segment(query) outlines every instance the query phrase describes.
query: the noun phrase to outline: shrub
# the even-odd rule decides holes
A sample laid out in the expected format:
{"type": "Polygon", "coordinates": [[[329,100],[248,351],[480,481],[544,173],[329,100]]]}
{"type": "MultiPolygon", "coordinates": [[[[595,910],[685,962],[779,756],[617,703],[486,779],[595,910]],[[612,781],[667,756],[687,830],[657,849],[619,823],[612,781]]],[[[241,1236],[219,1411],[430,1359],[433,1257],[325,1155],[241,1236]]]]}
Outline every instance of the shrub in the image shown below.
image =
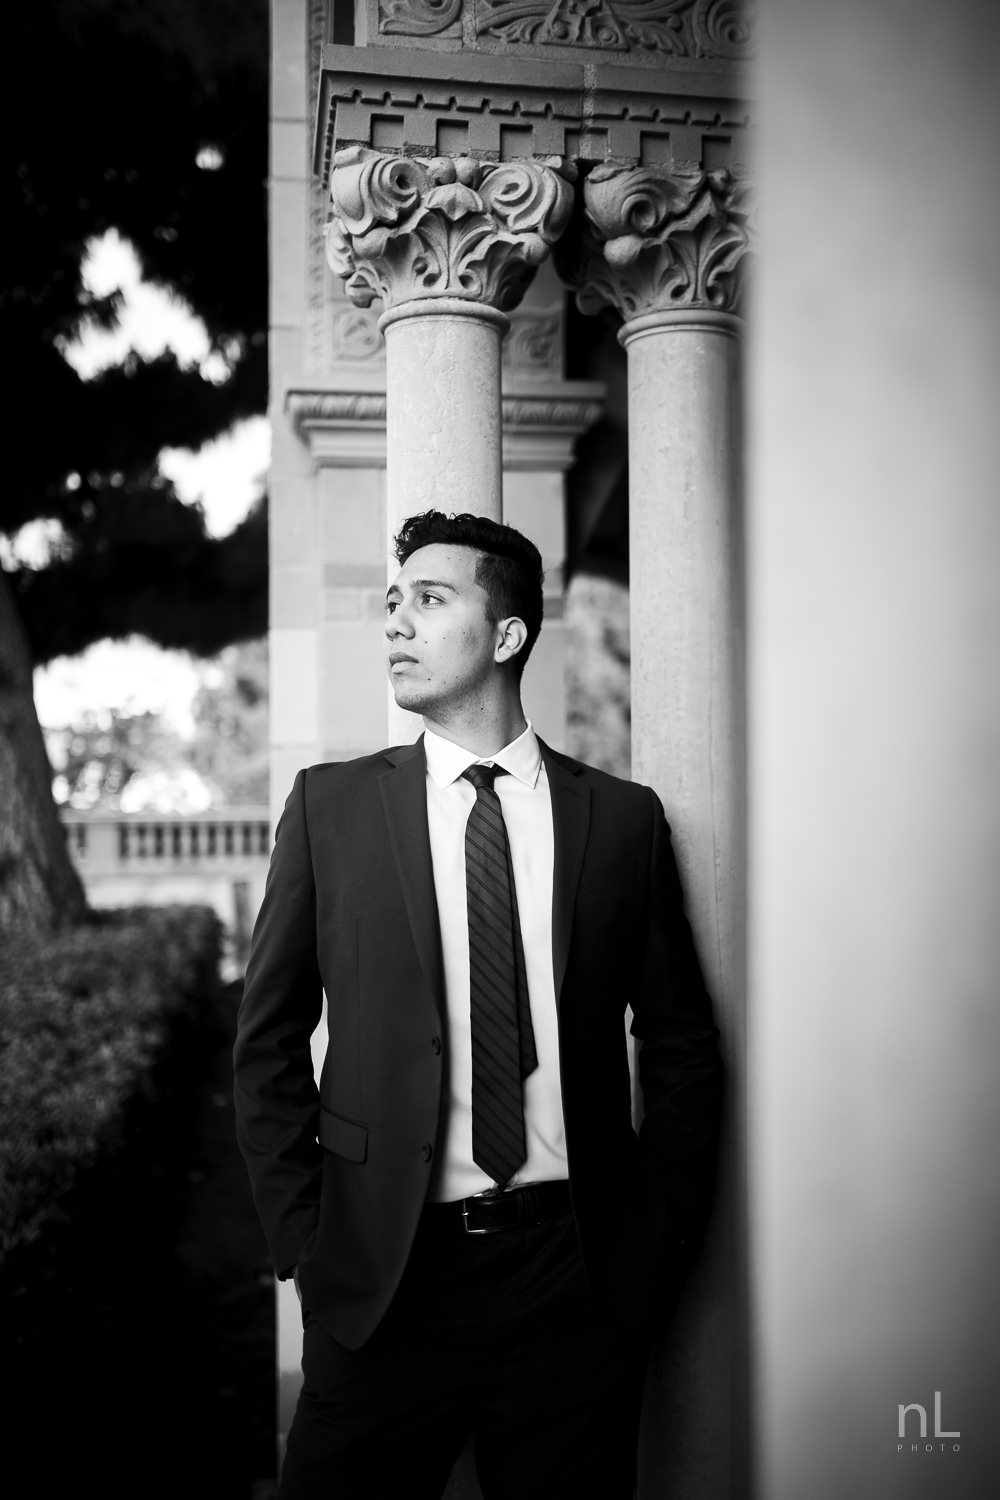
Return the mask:
{"type": "Polygon", "coordinates": [[[30,1245],[54,1222],[67,1216],[72,1193],[99,1158],[122,1144],[129,1104],[150,1091],[153,1072],[177,1027],[203,1010],[217,990],[221,933],[219,920],[209,907],[140,907],[92,913],[84,924],[48,937],[8,935],[0,958],[0,1263],[16,1248],[30,1245]]]}

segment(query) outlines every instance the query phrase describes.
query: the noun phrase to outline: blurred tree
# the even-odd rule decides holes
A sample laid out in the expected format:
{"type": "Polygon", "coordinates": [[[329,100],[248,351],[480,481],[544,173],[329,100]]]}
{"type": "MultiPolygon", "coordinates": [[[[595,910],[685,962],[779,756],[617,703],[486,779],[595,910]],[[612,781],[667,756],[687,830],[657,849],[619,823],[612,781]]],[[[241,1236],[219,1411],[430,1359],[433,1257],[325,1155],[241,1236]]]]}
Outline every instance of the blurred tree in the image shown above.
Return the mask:
{"type": "Polygon", "coordinates": [[[230,641],[260,636],[266,627],[266,512],[263,501],[229,538],[211,539],[199,509],[183,505],[157,465],[165,446],[194,448],[266,407],[268,50],[268,0],[53,0],[47,5],[14,5],[4,17],[12,77],[4,91],[1,190],[5,231],[0,250],[0,330],[9,377],[0,531],[11,537],[30,520],[50,522],[51,554],[46,566],[0,568],[0,924],[22,923],[42,928],[77,919],[85,904],[63,846],[30,690],[32,666],[102,639],[140,633],[164,645],[213,654],[230,641]],[[80,274],[90,241],[114,228],[136,248],[145,278],[182,298],[207,327],[214,357],[208,369],[182,367],[170,352],[149,360],[132,352],[121,366],[82,380],[63,353],[87,327],[113,326],[121,299],[90,294],[80,274]]]}
{"type": "Polygon", "coordinates": [[[209,785],[220,805],[267,804],[269,791],[268,678],[267,640],[228,646],[213,669],[214,681],[206,682],[196,693],[192,707],[195,729],[190,755],[191,764],[209,785]]]}
{"type": "MultiPolygon", "coordinates": [[[[191,703],[192,729],[184,732],[159,712],[102,707],[83,711],[72,723],[46,729],[44,736],[55,775],[55,799],[76,809],[135,809],[136,793],[143,805],[156,805],[161,792],[183,800],[196,790],[221,807],[267,803],[269,787],[268,705],[269,699],[267,639],[230,645],[202,670],[203,680],[191,703]]],[[[173,800],[161,810],[184,811],[184,807],[173,800]]]]}
{"type": "Polygon", "coordinates": [[[136,776],[172,770],[189,758],[190,744],[159,714],[148,710],[130,714],[113,707],[87,711],[76,724],[49,731],[45,737],[56,773],[56,799],[76,809],[119,808],[122,794],[136,776]]]}

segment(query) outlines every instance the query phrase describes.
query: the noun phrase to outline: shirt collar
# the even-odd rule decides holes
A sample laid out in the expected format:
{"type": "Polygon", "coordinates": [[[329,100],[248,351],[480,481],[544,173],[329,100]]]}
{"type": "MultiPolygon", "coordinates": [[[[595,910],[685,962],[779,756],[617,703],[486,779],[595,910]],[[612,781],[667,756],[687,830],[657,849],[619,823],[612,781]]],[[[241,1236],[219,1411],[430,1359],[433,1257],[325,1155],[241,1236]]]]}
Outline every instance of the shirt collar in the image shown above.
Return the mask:
{"type": "Polygon", "coordinates": [[[530,719],[521,735],[490,757],[480,757],[470,750],[440,736],[430,729],[424,729],[424,745],[428,772],[437,786],[442,789],[459,779],[469,766],[475,764],[497,764],[517,779],[533,789],[537,781],[541,765],[541,750],[530,719]]]}

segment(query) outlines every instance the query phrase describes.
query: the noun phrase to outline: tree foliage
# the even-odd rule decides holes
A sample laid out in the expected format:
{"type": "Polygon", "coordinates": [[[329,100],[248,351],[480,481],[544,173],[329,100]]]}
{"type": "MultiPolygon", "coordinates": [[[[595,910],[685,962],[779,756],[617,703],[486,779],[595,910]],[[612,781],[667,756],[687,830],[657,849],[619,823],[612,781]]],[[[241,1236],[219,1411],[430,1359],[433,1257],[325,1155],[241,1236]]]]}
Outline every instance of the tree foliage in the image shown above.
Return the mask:
{"type": "Polygon", "coordinates": [[[50,728],[46,734],[49,755],[56,772],[56,800],[78,810],[159,807],[161,796],[169,799],[161,810],[175,811],[194,790],[219,806],[267,804],[269,787],[267,640],[230,645],[213,661],[202,668],[202,681],[191,703],[191,727],[183,731],[160,712],[103,706],[86,710],[70,724],[50,728]]]}
{"type": "Polygon", "coordinates": [[[50,731],[46,736],[50,757],[56,772],[55,793],[58,800],[77,810],[118,809],[124,792],[138,775],[173,770],[184,757],[187,746],[180,733],[155,712],[148,710],[132,713],[112,707],[88,709],[70,726],[50,731]]]}
{"type": "Polygon", "coordinates": [[[193,448],[266,407],[268,36],[267,0],[56,0],[46,5],[15,5],[7,15],[8,56],[16,61],[16,82],[4,92],[2,196],[5,232],[0,249],[0,325],[8,370],[6,470],[0,508],[0,529],[8,534],[40,517],[59,523],[59,541],[49,567],[15,569],[11,581],[35,662],[80,649],[100,638],[140,632],[161,643],[213,654],[228,640],[258,636],[266,624],[266,525],[263,505],[229,538],[212,539],[198,510],[181,504],[156,460],[164,446],[193,448]],[[66,348],[85,327],[113,325],[119,300],[88,293],[80,272],[89,243],[113,227],[136,248],[145,278],[184,299],[205,323],[223,378],[181,365],[171,352],[151,359],[132,353],[123,364],[84,380],[64,357],[66,348]]]}
{"type": "Polygon", "coordinates": [[[0,532],[11,536],[33,519],[48,521],[57,539],[49,565],[0,570],[0,928],[44,931],[80,920],[83,891],[70,862],[51,794],[51,772],[31,697],[32,666],[105,637],[141,633],[160,643],[212,654],[228,641],[258,637],[266,627],[266,536],[263,504],[229,538],[212,539],[199,510],[183,506],[157,463],[163,447],[197,448],[238,420],[262,412],[266,406],[268,50],[268,0],[51,0],[7,7],[5,19],[9,79],[0,97],[0,328],[5,360],[5,480],[0,497],[0,532]],[[65,355],[81,330],[114,324],[120,299],[90,293],[81,273],[90,242],[114,228],[135,247],[146,279],[184,299],[208,330],[216,368],[184,368],[171,353],[149,359],[133,353],[118,367],[83,380],[65,355]]]}
{"type": "Polygon", "coordinates": [[[221,805],[267,804],[269,789],[269,689],[267,643],[263,640],[229,646],[211,670],[212,680],[205,682],[195,696],[192,708],[194,731],[190,757],[192,766],[202,776],[221,805]]]}

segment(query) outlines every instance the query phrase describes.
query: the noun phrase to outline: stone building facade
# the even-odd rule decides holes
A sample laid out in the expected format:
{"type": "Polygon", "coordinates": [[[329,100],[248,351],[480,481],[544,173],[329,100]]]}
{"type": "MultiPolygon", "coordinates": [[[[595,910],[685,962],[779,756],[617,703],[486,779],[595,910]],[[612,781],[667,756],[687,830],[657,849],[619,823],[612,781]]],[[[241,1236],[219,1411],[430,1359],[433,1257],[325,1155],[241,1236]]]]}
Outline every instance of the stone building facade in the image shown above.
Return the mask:
{"type": "MultiPolygon", "coordinates": [[[[393,520],[432,501],[502,512],[537,538],[549,568],[548,644],[526,680],[527,705],[546,737],[562,744],[566,712],[562,574],[573,538],[581,453],[596,470],[609,411],[619,399],[600,363],[576,363],[578,302],[621,327],[628,406],[633,775],[656,786],[676,827],[691,911],[719,1009],[730,1082],[726,1164],[709,1254],[675,1331],[653,1360],[642,1454],[641,1499],[772,1500],[976,1500],[996,1487],[1000,1204],[994,1158],[1000,1131],[997,747],[1000,743],[1000,510],[996,503],[1000,314],[995,265],[1000,199],[992,190],[1000,101],[993,77],[1000,19],[973,0],[943,6],[762,0],[751,89],[742,74],[749,45],[746,16],[714,0],[366,0],[274,0],[272,208],[272,637],[275,811],[301,763],[369,749],[412,730],[392,716],[378,666],[378,623],[393,520]],[[755,231],[745,194],[751,175],[763,231],[742,334],[740,281],[755,231]]],[[[297,1387],[297,1307],[281,1302],[282,1425],[297,1387]]],[[[453,1479],[453,1497],[476,1494],[466,1466],[453,1479]]]]}
{"type": "MultiPolygon", "coordinates": [[[[633,776],[657,787],[674,825],[693,918],[733,1070],[740,1075],[743,1043],[743,708],[739,381],[743,266],[753,238],[749,186],[751,119],[744,70],[751,44],[748,10],[727,0],[273,0],[271,631],[274,813],[300,764],[352,756],[418,734],[419,723],[392,705],[381,668],[379,631],[393,535],[403,517],[432,506],[502,517],[537,541],[546,567],[546,627],[525,675],[525,705],[538,730],[556,746],[566,746],[567,477],[581,437],[600,420],[610,393],[602,380],[567,378],[566,327],[570,310],[617,324],[627,370],[633,776]]],[[[745,1400],[745,1305],[738,1200],[743,1144],[738,1112],[732,1117],[712,1244],[679,1323],[656,1354],[643,1452],[645,1493],[728,1494],[745,1464],[732,1414],[745,1400]]],[[[283,1289],[280,1330],[283,1432],[298,1388],[297,1310],[283,1289]]],[[[452,1493],[474,1496],[474,1480],[461,1469],[452,1493]]]]}

